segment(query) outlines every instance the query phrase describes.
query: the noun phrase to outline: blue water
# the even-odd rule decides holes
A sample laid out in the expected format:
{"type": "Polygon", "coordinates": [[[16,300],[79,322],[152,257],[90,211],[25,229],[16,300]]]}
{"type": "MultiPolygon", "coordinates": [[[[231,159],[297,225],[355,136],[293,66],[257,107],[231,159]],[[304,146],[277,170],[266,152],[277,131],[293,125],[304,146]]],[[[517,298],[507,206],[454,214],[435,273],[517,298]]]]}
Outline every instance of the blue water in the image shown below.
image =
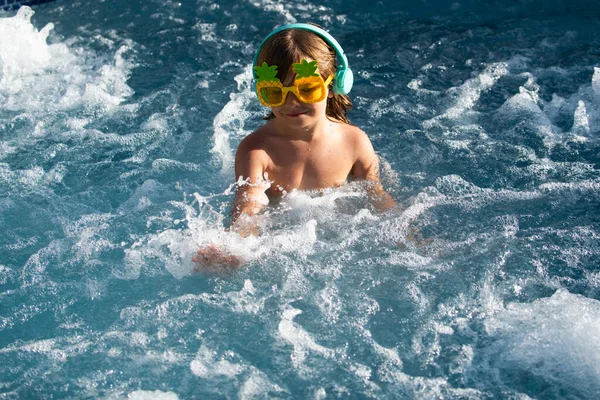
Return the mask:
{"type": "Polygon", "coordinates": [[[0,15],[0,240],[0,399],[88,398],[92,399],[297,398],[595,399],[600,390],[600,10],[592,1],[445,2],[347,1],[116,1],[57,1],[0,15]],[[402,207],[381,215],[372,210],[359,183],[318,194],[294,193],[264,214],[264,236],[243,238],[224,230],[232,194],[234,149],[243,137],[261,125],[265,112],[251,92],[250,64],[256,47],[272,27],[292,21],[314,21],[328,29],[344,47],[356,76],[350,120],[367,132],[382,160],[384,185],[402,207]],[[196,274],[191,258],[201,244],[216,243],[249,262],[240,272],[225,277],[196,274]]]}

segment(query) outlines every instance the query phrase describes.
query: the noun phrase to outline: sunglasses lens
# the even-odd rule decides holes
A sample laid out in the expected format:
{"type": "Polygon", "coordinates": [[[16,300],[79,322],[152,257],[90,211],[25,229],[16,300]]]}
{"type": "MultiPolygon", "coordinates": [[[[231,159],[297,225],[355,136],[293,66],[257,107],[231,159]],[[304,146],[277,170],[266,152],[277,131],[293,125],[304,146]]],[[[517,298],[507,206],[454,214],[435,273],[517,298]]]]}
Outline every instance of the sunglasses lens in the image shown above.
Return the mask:
{"type": "Polygon", "coordinates": [[[311,82],[312,83],[308,83],[302,84],[298,86],[298,92],[300,97],[303,102],[309,103],[313,103],[321,101],[325,96],[325,88],[323,84],[311,82]]]}
{"type": "Polygon", "coordinates": [[[283,93],[280,87],[267,87],[266,88],[262,88],[260,91],[262,97],[265,102],[269,104],[278,104],[282,102],[282,99],[283,93]]]}

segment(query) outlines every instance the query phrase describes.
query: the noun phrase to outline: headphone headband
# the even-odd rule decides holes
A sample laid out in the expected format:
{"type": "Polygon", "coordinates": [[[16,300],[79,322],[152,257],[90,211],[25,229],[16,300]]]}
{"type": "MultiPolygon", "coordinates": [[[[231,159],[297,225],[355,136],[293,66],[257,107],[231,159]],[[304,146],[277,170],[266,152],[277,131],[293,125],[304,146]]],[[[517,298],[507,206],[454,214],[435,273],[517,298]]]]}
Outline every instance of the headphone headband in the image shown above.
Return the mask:
{"type": "Polygon", "coordinates": [[[257,61],[261,50],[266,41],[274,35],[284,30],[291,29],[301,29],[315,33],[331,46],[335,51],[338,57],[339,63],[334,80],[333,89],[336,94],[346,94],[351,90],[353,83],[353,75],[352,71],[349,67],[347,58],[341,46],[334,37],[323,29],[313,25],[305,23],[293,23],[278,27],[265,37],[259,46],[255,54],[253,62],[253,67],[256,66],[257,61]]]}
{"type": "Polygon", "coordinates": [[[340,60],[340,64],[345,68],[348,68],[348,60],[341,46],[334,37],[327,32],[325,30],[313,25],[305,23],[294,23],[281,26],[277,28],[264,38],[257,50],[253,62],[253,66],[255,66],[262,48],[266,41],[274,35],[282,31],[289,29],[303,29],[315,33],[333,47],[340,60]]]}

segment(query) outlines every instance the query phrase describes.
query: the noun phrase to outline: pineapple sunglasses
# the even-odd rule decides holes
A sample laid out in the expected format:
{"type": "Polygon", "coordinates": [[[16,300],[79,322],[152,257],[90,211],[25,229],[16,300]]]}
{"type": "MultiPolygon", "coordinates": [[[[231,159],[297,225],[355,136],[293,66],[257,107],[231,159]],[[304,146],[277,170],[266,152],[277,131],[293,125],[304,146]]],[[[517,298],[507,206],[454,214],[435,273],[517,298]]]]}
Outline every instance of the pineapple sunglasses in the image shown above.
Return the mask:
{"type": "Polygon", "coordinates": [[[270,107],[277,107],[282,105],[286,100],[288,93],[292,92],[301,102],[310,104],[319,102],[325,99],[327,95],[327,87],[333,81],[333,76],[330,76],[324,81],[320,74],[316,72],[318,68],[318,62],[315,60],[308,62],[305,58],[299,63],[292,64],[292,68],[296,75],[293,86],[283,86],[279,78],[277,78],[277,65],[270,66],[265,62],[259,66],[254,66],[254,70],[256,77],[256,92],[260,102],[265,106],[270,107]]]}

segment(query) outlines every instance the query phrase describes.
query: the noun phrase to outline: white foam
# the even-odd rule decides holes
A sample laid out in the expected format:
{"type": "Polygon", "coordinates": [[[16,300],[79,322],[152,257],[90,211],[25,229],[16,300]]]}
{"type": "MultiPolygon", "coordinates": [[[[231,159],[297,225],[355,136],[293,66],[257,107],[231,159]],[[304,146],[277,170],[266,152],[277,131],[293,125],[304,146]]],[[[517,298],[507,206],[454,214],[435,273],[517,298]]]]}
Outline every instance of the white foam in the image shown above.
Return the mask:
{"type": "Polygon", "coordinates": [[[339,317],[339,313],[342,309],[342,303],[339,296],[339,292],[336,286],[329,284],[327,287],[320,291],[316,295],[317,300],[318,298],[317,305],[321,313],[326,316],[327,320],[331,323],[336,323],[339,317]]]}
{"type": "Polygon", "coordinates": [[[243,288],[239,291],[234,291],[221,294],[203,294],[198,296],[197,299],[207,304],[239,313],[256,314],[263,310],[265,301],[267,300],[267,297],[261,296],[257,296],[251,280],[245,280],[243,288]]]}
{"type": "MultiPolygon", "coordinates": [[[[412,79],[407,85],[408,88],[414,91],[418,94],[425,95],[439,95],[440,93],[439,91],[421,88],[423,84],[422,79],[412,79]]],[[[423,69],[422,70],[426,71],[430,69],[425,66],[421,68],[423,69]]]]}
{"type": "Polygon", "coordinates": [[[600,181],[591,179],[589,180],[583,180],[575,182],[554,182],[541,184],[539,188],[542,193],[578,192],[590,192],[595,193],[600,190],[600,181]]]}
{"type": "Polygon", "coordinates": [[[263,11],[274,12],[284,17],[286,23],[296,23],[297,21],[289,10],[291,3],[282,3],[276,2],[272,0],[255,0],[250,2],[252,5],[263,11]]]}
{"type": "Polygon", "coordinates": [[[500,110],[503,111],[503,108],[509,108],[513,110],[527,111],[533,114],[540,115],[541,120],[548,122],[539,105],[539,99],[538,95],[537,90],[530,90],[524,86],[519,87],[519,93],[514,95],[505,102],[500,110]]]}
{"type": "Polygon", "coordinates": [[[384,115],[388,114],[392,114],[393,116],[406,114],[406,111],[404,107],[402,107],[400,99],[398,95],[393,95],[389,97],[384,97],[375,99],[368,104],[369,110],[369,114],[371,118],[380,118],[384,115]]]}
{"type": "Polygon", "coordinates": [[[166,391],[156,390],[152,391],[146,390],[137,390],[130,393],[127,398],[130,400],[178,400],[179,398],[177,394],[171,391],[166,391]]]}
{"type": "Polygon", "coordinates": [[[195,358],[190,364],[191,371],[197,376],[208,379],[218,376],[222,376],[230,378],[234,377],[242,372],[246,369],[243,365],[227,360],[225,356],[218,357],[218,354],[213,350],[202,344],[195,358]]]}
{"type": "Polygon", "coordinates": [[[0,141],[0,160],[2,160],[8,156],[16,152],[17,151],[17,147],[12,145],[8,142],[2,141],[0,141]]]}
{"type": "Polygon", "coordinates": [[[23,352],[41,354],[46,356],[53,361],[63,362],[70,358],[78,357],[82,353],[88,351],[93,344],[93,342],[85,337],[78,335],[73,336],[33,341],[22,343],[18,342],[0,349],[0,354],[7,353],[21,353],[23,352]]]}
{"type": "MultiPolygon", "coordinates": [[[[504,119],[509,119],[517,117],[526,121],[528,127],[538,132],[543,138],[551,143],[560,140],[558,134],[561,130],[553,124],[549,116],[545,110],[542,110],[545,104],[539,97],[539,88],[531,74],[522,74],[527,77],[527,81],[523,86],[519,87],[519,93],[511,97],[502,105],[498,111],[498,115],[504,119]]],[[[552,107],[560,106],[558,97],[554,97],[552,107]]]]}
{"type": "Polygon", "coordinates": [[[0,81],[0,90],[19,91],[22,87],[21,77],[41,72],[48,66],[52,57],[50,47],[46,44],[46,40],[54,24],[49,24],[39,31],[32,26],[30,20],[34,13],[28,6],[20,8],[16,15],[11,18],[0,18],[0,61],[2,69],[2,75],[0,81]]]}
{"type": "MultiPolygon", "coordinates": [[[[559,96],[554,93],[551,101],[546,103],[539,101],[543,106],[543,111],[549,119],[561,121],[572,116],[573,122],[570,132],[572,136],[565,136],[570,140],[580,140],[584,141],[595,136],[600,132],[600,68],[594,66],[591,82],[584,84],[578,88],[576,92],[565,98],[559,96]]],[[[551,73],[560,75],[561,79],[566,79],[569,75],[569,71],[560,70],[556,71],[551,69],[551,73]]],[[[554,132],[560,132],[559,127],[553,127],[554,132]]]]}
{"type": "Polygon", "coordinates": [[[292,364],[296,369],[301,370],[306,368],[304,362],[309,352],[313,352],[327,358],[332,359],[341,351],[338,349],[331,349],[317,343],[307,331],[293,321],[294,317],[302,313],[301,310],[289,306],[283,310],[278,327],[278,333],[279,337],[293,346],[293,350],[290,356],[292,364]]]}
{"type": "Polygon", "coordinates": [[[217,42],[217,37],[215,31],[216,23],[205,23],[199,22],[193,27],[200,32],[200,36],[199,40],[203,42],[217,42]]]}
{"type": "Polygon", "coordinates": [[[388,262],[392,265],[400,265],[407,268],[412,269],[424,269],[428,267],[436,269],[443,268],[445,267],[433,262],[434,261],[432,257],[424,256],[414,253],[408,252],[404,250],[398,250],[391,255],[388,259],[388,262]]]}
{"type": "Polygon", "coordinates": [[[139,331],[135,331],[131,332],[127,331],[107,331],[102,337],[103,340],[112,339],[117,339],[121,343],[130,346],[142,348],[146,348],[149,343],[151,339],[146,332],[139,331]]]}
{"type": "Polygon", "coordinates": [[[214,350],[205,344],[202,344],[199,349],[194,360],[190,361],[190,369],[193,374],[202,379],[211,380],[220,377],[228,379],[244,379],[239,388],[238,398],[243,399],[262,398],[269,397],[273,392],[278,393],[286,392],[279,385],[272,383],[264,373],[253,366],[246,363],[235,353],[231,351],[227,351],[220,353],[214,350]]]}
{"type": "Polygon", "coordinates": [[[238,396],[240,400],[263,398],[273,398],[273,392],[278,393],[286,393],[279,385],[272,383],[262,371],[252,368],[248,377],[242,384],[239,391],[238,396]]]}
{"type": "Polygon", "coordinates": [[[584,100],[579,100],[577,108],[574,113],[574,120],[573,125],[571,131],[579,134],[586,135],[590,133],[590,128],[588,115],[585,104],[584,100]]]}
{"type": "MultiPolygon", "coordinates": [[[[174,277],[181,278],[193,272],[195,266],[191,260],[202,247],[214,245],[224,252],[237,257],[248,263],[266,258],[275,259],[292,254],[296,257],[306,257],[314,252],[315,246],[319,242],[318,227],[322,225],[326,229],[335,231],[341,236],[350,240],[355,236],[353,228],[361,223],[375,223],[379,218],[366,211],[357,210],[357,217],[349,218],[339,211],[354,205],[345,202],[362,201],[367,202],[365,193],[351,184],[344,187],[312,193],[294,192],[284,197],[278,208],[270,208],[264,213],[253,218],[263,231],[263,235],[242,237],[236,231],[229,231],[224,228],[224,217],[223,210],[231,200],[230,188],[221,194],[206,196],[196,195],[196,200],[191,204],[170,202],[186,213],[185,221],[188,229],[181,229],[182,220],[176,220],[167,216],[161,219],[161,225],[173,226],[158,233],[152,233],[140,238],[129,248],[125,250],[126,256],[125,269],[121,276],[135,279],[146,262],[159,260],[174,277]]],[[[152,202],[152,191],[147,193],[140,187],[140,193],[136,193],[127,203],[127,207],[140,207],[140,200],[146,197],[152,202]]],[[[344,246],[348,244],[342,241],[341,245],[331,244],[337,246],[344,246]]]]}
{"type": "MultiPolygon", "coordinates": [[[[536,191],[528,191],[498,190],[485,188],[481,188],[465,180],[461,177],[457,175],[448,175],[436,179],[434,190],[438,190],[443,195],[440,197],[435,197],[437,204],[457,204],[467,209],[471,209],[481,207],[488,204],[504,200],[530,200],[538,198],[543,195],[536,191]]],[[[436,192],[429,189],[431,194],[436,192]]]]}
{"type": "Polygon", "coordinates": [[[139,211],[147,207],[152,204],[152,199],[165,190],[165,187],[156,180],[151,179],[145,181],[142,185],[138,187],[130,198],[120,205],[119,210],[123,212],[132,211],[139,211]]]}
{"type": "Polygon", "coordinates": [[[442,119],[456,120],[468,118],[480,98],[482,93],[494,86],[499,79],[509,73],[508,63],[501,62],[499,63],[494,63],[488,66],[476,77],[468,80],[459,87],[450,89],[450,93],[455,97],[454,103],[442,114],[431,119],[423,122],[423,127],[430,128],[440,123],[442,119]]]}
{"type": "Polygon", "coordinates": [[[117,245],[112,243],[104,237],[103,233],[109,230],[111,221],[115,216],[111,214],[90,214],[82,216],[78,221],[68,224],[63,228],[66,236],[74,240],[75,244],[72,247],[74,261],[88,263],[92,260],[96,259],[103,251],[109,250],[117,247],[117,245]]]}
{"type": "Polygon", "coordinates": [[[587,394],[600,392],[600,301],[569,293],[566,289],[559,289],[552,297],[539,299],[529,303],[511,303],[484,322],[487,333],[493,341],[489,351],[489,363],[496,368],[527,372],[566,392],[587,394]]]}
{"type": "Polygon", "coordinates": [[[35,190],[42,186],[46,182],[45,175],[45,171],[40,166],[35,166],[29,169],[19,170],[12,170],[9,164],[5,163],[0,163],[0,183],[5,187],[20,191],[27,190],[35,190]]]}
{"type": "Polygon", "coordinates": [[[100,280],[92,279],[87,279],[85,282],[85,287],[87,295],[90,299],[95,300],[101,298],[106,292],[107,286],[105,282],[100,280]]]}
{"type": "Polygon", "coordinates": [[[92,113],[107,112],[114,109],[133,93],[131,89],[126,83],[133,64],[124,59],[124,53],[131,51],[132,43],[126,40],[116,51],[112,63],[99,65],[94,54],[84,50],[74,51],[62,42],[47,44],[47,38],[53,27],[51,23],[38,31],[29,20],[34,13],[29,7],[25,6],[20,8],[16,16],[9,18],[0,18],[0,65],[2,69],[0,83],[0,99],[5,109],[30,113],[34,118],[61,110],[68,110],[81,107],[92,113]]]}
{"type": "MultiPolygon", "coordinates": [[[[12,269],[7,267],[4,265],[0,264],[0,285],[6,285],[9,280],[14,278],[15,274],[15,273],[12,269]]],[[[2,293],[1,295],[0,293],[0,298],[3,297],[4,293],[2,293]]]]}
{"type": "Polygon", "coordinates": [[[191,261],[192,257],[199,248],[193,241],[188,233],[182,232],[177,229],[170,229],[157,234],[152,234],[136,243],[130,248],[126,250],[126,268],[121,277],[137,278],[141,269],[150,260],[157,259],[161,261],[166,269],[176,278],[181,278],[191,273],[194,267],[191,261]]]}
{"type": "Polygon", "coordinates": [[[594,67],[594,71],[591,83],[589,87],[585,86],[579,90],[583,102],[585,100],[585,109],[587,121],[587,128],[584,134],[594,134],[597,138],[600,133],[600,67],[594,67]]]}
{"type": "Polygon", "coordinates": [[[594,72],[592,78],[592,88],[597,97],[600,98],[600,67],[594,67],[594,72]]]}
{"type": "Polygon", "coordinates": [[[230,142],[230,135],[235,134],[241,137],[246,136],[249,132],[245,127],[246,122],[250,117],[254,116],[258,118],[258,116],[248,111],[249,106],[255,102],[255,98],[251,88],[252,76],[251,65],[248,65],[243,72],[235,77],[238,84],[238,93],[234,93],[230,94],[230,100],[215,117],[213,121],[213,129],[214,127],[213,140],[214,144],[211,151],[221,166],[223,175],[231,175],[233,167],[233,151],[230,142]]]}

